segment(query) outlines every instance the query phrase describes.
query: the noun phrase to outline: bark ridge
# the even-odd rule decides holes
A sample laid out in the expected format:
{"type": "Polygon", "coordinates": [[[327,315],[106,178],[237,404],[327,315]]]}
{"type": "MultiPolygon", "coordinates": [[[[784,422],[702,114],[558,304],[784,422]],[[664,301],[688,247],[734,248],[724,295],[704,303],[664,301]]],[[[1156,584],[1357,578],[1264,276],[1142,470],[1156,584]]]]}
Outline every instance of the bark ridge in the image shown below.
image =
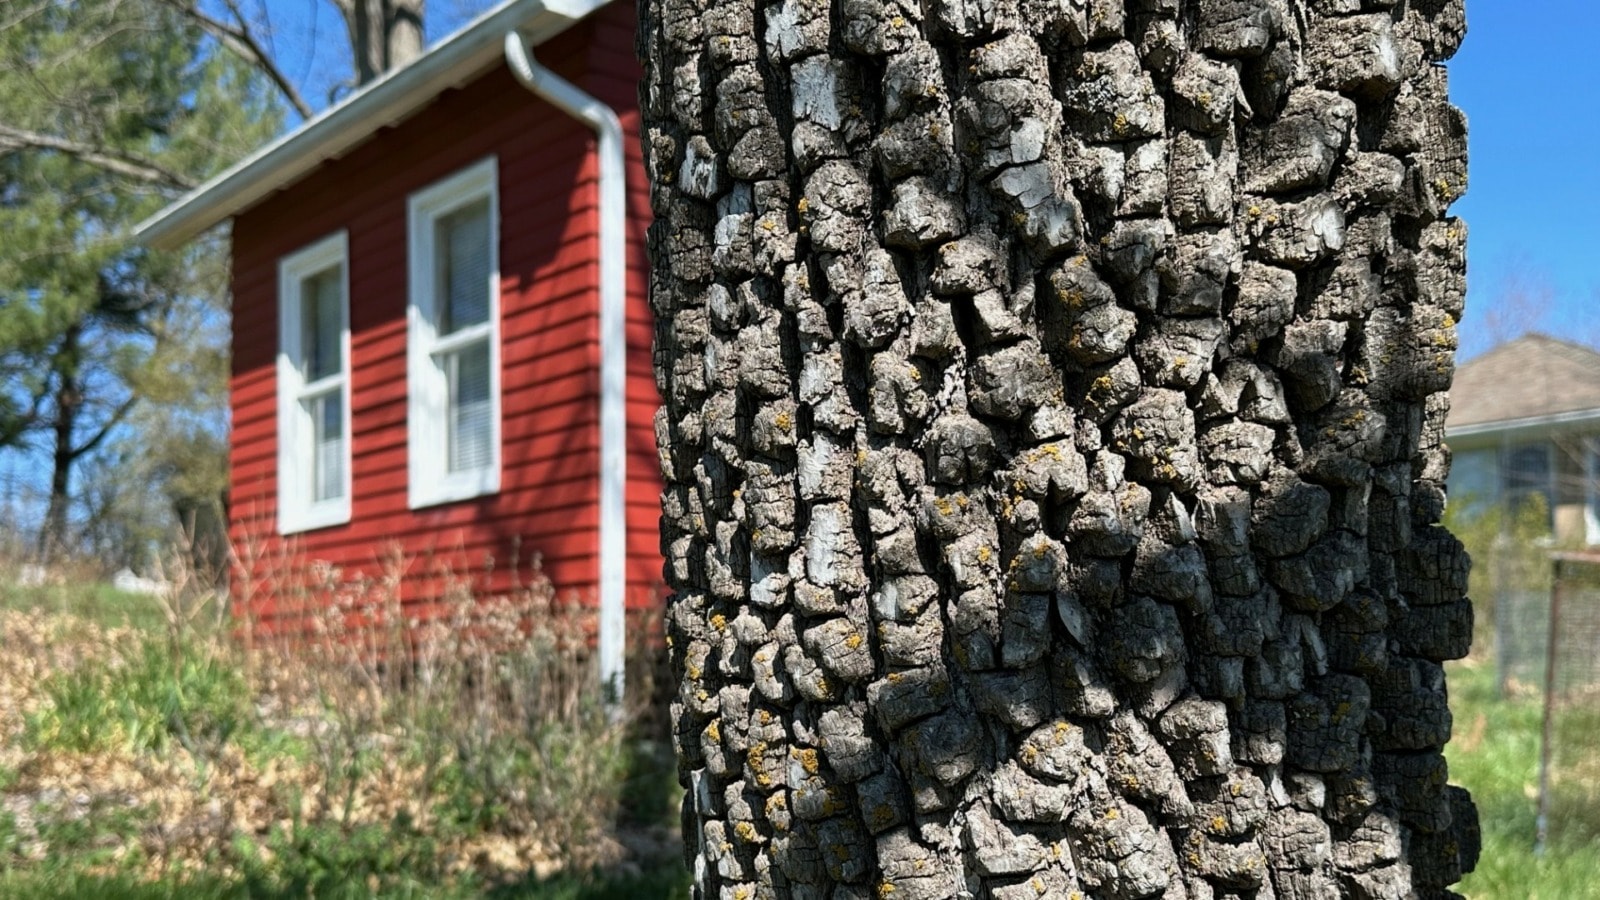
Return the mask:
{"type": "Polygon", "coordinates": [[[651,234],[666,568],[687,854],[700,898],[927,898],[1441,898],[1477,858],[1476,813],[1465,791],[1449,785],[1442,750],[1451,730],[1441,661],[1465,654],[1472,627],[1463,546],[1439,525],[1449,456],[1441,436],[1464,292],[1464,227],[1446,208],[1466,189],[1465,120],[1449,102],[1445,68],[1466,30],[1460,0],[643,0],[645,150],[656,217],[651,234]]]}

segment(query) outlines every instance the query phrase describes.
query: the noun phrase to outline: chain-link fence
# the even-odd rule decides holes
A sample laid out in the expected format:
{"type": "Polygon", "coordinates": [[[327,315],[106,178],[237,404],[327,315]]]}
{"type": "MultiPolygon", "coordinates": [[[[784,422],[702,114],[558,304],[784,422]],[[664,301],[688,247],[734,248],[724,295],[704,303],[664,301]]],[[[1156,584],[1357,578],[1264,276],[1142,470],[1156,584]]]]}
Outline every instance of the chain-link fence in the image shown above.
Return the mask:
{"type": "Polygon", "coordinates": [[[1544,707],[1539,788],[1538,845],[1542,848],[1549,842],[1590,841],[1600,838],[1600,753],[1595,752],[1595,741],[1600,738],[1600,553],[1550,553],[1549,584],[1544,618],[1546,625],[1543,684],[1544,707]]]}
{"type": "Polygon", "coordinates": [[[1545,549],[1533,541],[1502,533],[1494,538],[1485,552],[1480,550],[1475,559],[1475,584],[1480,615],[1489,612],[1494,629],[1493,644],[1499,694],[1503,698],[1525,697],[1538,690],[1545,676],[1550,620],[1550,567],[1545,549]]]}

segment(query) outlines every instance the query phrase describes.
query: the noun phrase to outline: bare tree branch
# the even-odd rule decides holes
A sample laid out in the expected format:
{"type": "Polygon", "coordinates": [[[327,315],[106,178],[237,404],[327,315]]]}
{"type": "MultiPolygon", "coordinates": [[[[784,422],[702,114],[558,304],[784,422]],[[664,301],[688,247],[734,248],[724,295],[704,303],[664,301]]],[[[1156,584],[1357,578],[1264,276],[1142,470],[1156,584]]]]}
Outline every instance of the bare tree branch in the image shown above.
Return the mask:
{"type": "Polygon", "coordinates": [[[21,446],[24,438],[41,423],[45,395],[41,392],[32,392],[28,410],[5,419],[0,419],[0,448],[8,448],[21,446]]]}
{"type": "Polygon", "coordinates": [[[94,435],[82,444],[71,450],[72,457],[76,459],[94,450],[102,443],[115,427],[123,421],[136,405],[138,398],[137,394],[133,394],[118,404],[94,435]]]}
{"type": "Polygon", "coordinates": [[[28,19],[43,12],[48,8],[48,3],[42,2],[36,2],[30,6],[18,7],[14,4],[8,5],[7,11],[13,13],[9,18],[0,19],[0,31],[20,26],[24,22],[28,19]]]}
{"type": "Polygon", "coordinates": [[[149,183],[168,185],[183,189],[193,188],[195,181],[141,157],[95,146],[63,137],[0,124],[0,155],[27,149],[56,151],[111,172],[149,183]]]}
{"type": "Polygon", "coordinates": [[[194,0],[162,0],[166,5],[182,14],[215,38],[225,47],[257,68],[271,80],[280,93],[303,119],[309,119],[315,114],[293,83],[277,65],[258,39],[238,5],[230,0],[226,5],[235,22],[228,23],[206,14],[194,0]]]}

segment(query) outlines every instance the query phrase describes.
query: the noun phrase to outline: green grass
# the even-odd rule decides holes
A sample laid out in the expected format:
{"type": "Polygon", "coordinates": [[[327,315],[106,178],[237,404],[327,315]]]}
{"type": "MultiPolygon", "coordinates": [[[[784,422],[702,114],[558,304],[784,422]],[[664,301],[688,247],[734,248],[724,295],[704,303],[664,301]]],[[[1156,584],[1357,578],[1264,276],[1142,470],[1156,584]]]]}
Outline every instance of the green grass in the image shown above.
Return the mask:
{"type": "MultiPolygon", "coordinates": [[[[1600,806],[1564,810],[1554,819],[1553,838],[1543,855],[1533,853],[1542,710],[1537,699],[1501,700],[1496,694],[1493,667],[1484,664],[1462,663],[1451,665],[1449,676],[1456,736],[1447,749],[1452,781],[1469,788],[1479,809],[1484,841],[1483,853],[1477,871],[1465,878],[1457,890],[1474,900],[1581,900],[1600,897],[1600,830],[1592,817],[1600,817],[1600,806]]],[[[1588,722],[1565,722],[1563,738],[1572,746],[1592,748],[1596,733],[1583,731],[1588,722]]]]}
{"type": "Polygon", "coordinates": [[[158,751],[173,741],[192,747],[199,741],[208,746],[220,745],[251,725],[249,686],[232,662],[191,643],[152,639],[140,642],[136,655],[124,665],[113,668],[105,660],[87,660],[75,668],[55,673],[41,685],[51,704],[28,718],[23,736],[23,749],[84,753],[122,748],[134,752],[158,751]]]}
{"type": "Polygon", "coordinates": [[[165,627],[166,617],[159,598],[121,591],[108,584],[68,582],[63,584],[27,587],[0,583],[0,608],[24,611],[37,610],[68,614],[104,627],[130,626],[142,630],[156,631],[165,627]]]}
{"type": "MultiPolygon", "coordinates": [[[[649,863],[655,869],[629,875],[598,872],[492,885],[447,873],[439,833],[426,833],[401,820],[344,828],[328,822],[302,823],[218,852],[232,868],[233,875],[176,873],[152,881],[138,870],[144,855],[136,849],[149,812],[137,807],[95,807],[86,815],[58,815],[46,805],[35,832],[25,838],[12,815],[0,811],[0,898],[102,898],[106,900],[343,898],[548,900],[606,900],[628,898],[688,899],[688,878],[677,859],[649,863]],[[25,844],[35,839],[45,846],[44,858],[24,862],[25,844]]],[[[229,656],[209,651],[205,629],[171,634],[159,599],[82,583],[35,587],[0,586],[0,608],[63,615],[63,641],[75,620],[107,628],[131,626],[135,636],[113,639],[117,653],[85,656],[75,666],[56,670],[39,686],[49,702],[24,720],[17,748],[29,753],[73,756],[116,751],[154,759],[180,745],[207,755],[231,743],[251,758],[311,756],[308,740],[268,726],[253,712],[252,687],[229,656]]],[[[590,802],[562,778],[550,776],[579,755],[592,762],[594,750],[577,735],[546,727],[524,747],[487,747],[477,756],[505,770],[454,772],[462,763],[452,756],[440,774],[443,789],[460,782],[441,797],[442,829],[466,833],[498,827],[495,793],[482,791],[484,784],[514,783],[547,798],[554,809],[590,802]]],[[[677,793],[672,760],[662,747],[626,745],[598,775],[622,785],[628,822],[645,825],[674,819],[677,793]]],[[[17,773],[0,767],[0,792],[11,786],[17,773]]]]}
{"type": "Polygon", "coordinates": [[[676,866],[634,875],[616,876],[561,877],[493,887],[469,884],[447,887],[416,884],[374,892],[364,879],[355,877],[321,882],[311,894],[301,885],[289,885],[251,878],[235,880],[202,877],[145,882],[129,874],[95,874],[76,869],[63,868],[40,871],[0,873],[0,896],[44,900],[245,900],[302,900],[310,895],[322,900],[367,900],[376,896],[388,900],[468,900],[475,897],[491,900],[689,900],[688,877],[676,866]]]}
{"type": "MultiPolygon", "coordinates": [[[[111,873],[89,871],[109,863],[109,851],[134,832],[133,810],[108,810],[85,821],[58,824],[45,836],[57,861],[8,872],[0,864],[0,897],[230,900],[234,898],[409,898],[521,900],[609,900],[613,898],[688,898],[687,877],[675,862],[643,875],[568,877],[497,886],[447,882],[429,856],[431,836],[407,832],[402,825],[345,835],[311,827],[296,837],[267,839],[273,863],[232,878],[167,878],[149,884],[113,864],[111,873]]],[[[1600,900],[1600,755],[1591,750],[1600,729],[1600,712],[1565,717],[1561,744],[1576,749],[1579,774],[1566,781],[1567,796],[1578,798],[1555,811],[1550,845],[1542,856],[1533,852],[1542,707],[1536,698],[1500,699],[1491,665],[1466,661],[1449,667],[1456,737],[1447,750],[1453,780],[1471,790],[1480,811],[1485,847],[1478,867],[1457,889],[1473,900],[1600,900]]],[[[29,723],[25,740],[37,749],[84,751],[105,747],[107,740],[141,753],[156,750],[168,742],[231,741],[255,755],[306,753],[293,739],[249,722],[247,689],[237,674],[200,655],[152,638],[116,677],[116,690],[106,690],[112,674],[94,662],[59,675],[48,686],[50,710],[29,723]]],[[[164,632],[164,618],[157,600],[101,587],[0,588],[0,607],[67,612],[102,625],[133,625],[155,636],[164,632]]],[[[636,752],[623,768],[632,776],[624,795],[634,821],[661,821],[672,817],[671,759],[660,747],[636,752]]],[[[494,810],[464,789],[459,827],[481,826],[494,810]]],[[[15,824],[0,814],[0,860],[18,851],[15,824]]],[[[505,772],[508,780],[526,780],[527,771],[505,772]]],[[[15,774],[0,770],[0,790],[15,774]]]]}

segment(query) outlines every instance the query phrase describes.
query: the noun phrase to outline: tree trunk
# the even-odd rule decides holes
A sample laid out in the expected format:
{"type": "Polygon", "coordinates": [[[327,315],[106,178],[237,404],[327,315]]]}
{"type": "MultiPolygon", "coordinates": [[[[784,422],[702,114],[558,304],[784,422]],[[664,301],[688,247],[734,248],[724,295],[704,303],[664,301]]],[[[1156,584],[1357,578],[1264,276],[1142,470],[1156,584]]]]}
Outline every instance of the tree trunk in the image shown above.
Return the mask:
{"type": "Polygon", "coordinates": [[[58,381],[54,399],[55,408],[50,430],[52,442],[50,491],[45,518],[39,537],[39,555],[42,561],[51,562],[61,556],[66,547],[68,537],[72,471],[78,457],[74,445],[79,412],[84,400],[79,384],[82,326],[81,321],[66,326],[51,365],[55,368],[58,381]]]}
{"type": "Polygon", "coordinates": [[[349,31],[358,84],[366,84],[392,69],[404,65],[421,54],[423,43],[423,17],[425,0],[335,0],[346,22],[349,31]]]}
{"type": "Polygon", "coordinates": [[[1460,0],[836,0],[646,0],[641,33],[647,154],[656,220],[651,232],[666,557],[687,852],[700,897],[935,898],[1437,898],[1476,861],[1476,813],[1465,791],[1447,784],[1443,747],[1451,727],[1440,661],[1465,654],[1472,627],[1463,547],[1439,525],[1449,453],[1440,442],[1464,290],[1464,227],[1444,212],[1465,187],[1465,120],[1449,103],[1443,67],[1465,33],[1460,0]]]}

